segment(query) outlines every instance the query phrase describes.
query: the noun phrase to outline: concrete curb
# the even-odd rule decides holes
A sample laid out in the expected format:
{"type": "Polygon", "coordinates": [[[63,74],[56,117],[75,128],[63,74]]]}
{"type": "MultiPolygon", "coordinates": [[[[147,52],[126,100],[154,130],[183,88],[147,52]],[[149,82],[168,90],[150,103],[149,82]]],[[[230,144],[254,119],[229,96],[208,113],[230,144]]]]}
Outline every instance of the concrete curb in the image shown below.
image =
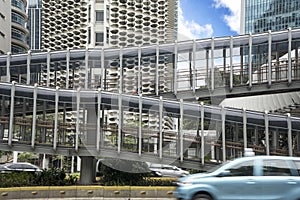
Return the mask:
{"type": "Polygon", "coordinates": [[[96,199],[119,199],[119,198],[128,200],[129,199],[162,199],[166,198],[169,199],[175,198],[174,192],[177,187],[167,187],[135,186],[61,186],[44,186],[40,187],[26,187],[4,188],[0,188],[0,200],[15,199],[53,199],[57,198],[61,199],[68,198],[79,199],[83,198],[96,199]]]}

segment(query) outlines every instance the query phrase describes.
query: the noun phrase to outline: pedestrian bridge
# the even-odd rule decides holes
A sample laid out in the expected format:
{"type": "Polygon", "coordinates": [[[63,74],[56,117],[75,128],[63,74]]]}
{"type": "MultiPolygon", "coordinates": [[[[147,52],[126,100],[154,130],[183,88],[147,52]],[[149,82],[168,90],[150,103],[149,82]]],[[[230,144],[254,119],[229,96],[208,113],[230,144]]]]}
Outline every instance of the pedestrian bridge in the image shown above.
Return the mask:
{"type": "Polygon", "coordinates": [[[161,98],[145,97],[141,95],[131,95],[97,90],[48,88],[37,85],[33,86],[13,83],[6,83],[0,82],[0,89],[1,104],[0,113],[0,149],[10,151],[21,151],[72,156],[112,157],[145,161],[184,164],[193,168],[198,168],[205,164],[205,155],[221,161],[225,161],[233,156],[242,155],[243,149],[247,147],[253,147],[259,154],[278,155],[298,155],[299,146],[294,145],[299,144],[300,118],[284,115],[277,115],[266,112],[258,112],[214,106],[180,101],[173,101],[161,98]],[[112,117],[111,113],[118,113],[112,117]]]}
{"type": "Polygon", "coordinates": [[[132,47],[117,49],[79,49],[59,51],[33,52],[14,55],[9,54],[0,56],[0,149],[8,151],[20,151],[71,156],[92,157],[111,157],[162,163],[172,163],[189,168],[201,168],[207,165],[206,158],[222,161],[242,155],[244,147],[252,147],[258,154],[277,155],[297,155],[300,148],[300,119],[290,115],[283,115],[261,112],[208,105],[198,102],[209,100],[213,103],[221,98],[298,91],[300,75],[298,64],[300,29],[289,30],[284,31],[229,37],[213,38],[148,46],[132,47]]]}
{"type": "Polygon", "coordinates": [[[300,29],[289,29],[283,31],[227,37],[211,38],[155,45],[123,48],[91,49],[77,49],[58,51],[32,52],[30,51],[26,54],[13,55],[9,54],[0,56],[0,73],[1,81],[9,82],[14,81],[28,85],[36,83],[41,86],[67,88],[76,88],[95,89],[99,88],[103,91],[119,92],[129,94],[133,93],[153,96],[163,96],[167,98],[189,100],[207,99],[246,96],[262,94],[270,94],[295,91],[299,90],[300,71],[299,66],[299,49],[300,29]]]}

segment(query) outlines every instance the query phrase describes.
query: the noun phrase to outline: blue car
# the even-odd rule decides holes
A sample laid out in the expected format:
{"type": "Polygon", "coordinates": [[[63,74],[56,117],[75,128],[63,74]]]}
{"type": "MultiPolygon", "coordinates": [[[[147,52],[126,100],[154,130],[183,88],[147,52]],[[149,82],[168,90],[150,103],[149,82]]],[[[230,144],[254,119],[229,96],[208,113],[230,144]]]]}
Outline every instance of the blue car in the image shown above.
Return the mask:
{"type": "Polygon", "coordinates": [[[252,156],[239,158],[220,165],[215,169],[205,173],[194,174],[181,178],[177,181],[178,186],[175,194],[178,200],[261,200],[300,200],[300,158],[296,157],[272,156],[252,156]]]}

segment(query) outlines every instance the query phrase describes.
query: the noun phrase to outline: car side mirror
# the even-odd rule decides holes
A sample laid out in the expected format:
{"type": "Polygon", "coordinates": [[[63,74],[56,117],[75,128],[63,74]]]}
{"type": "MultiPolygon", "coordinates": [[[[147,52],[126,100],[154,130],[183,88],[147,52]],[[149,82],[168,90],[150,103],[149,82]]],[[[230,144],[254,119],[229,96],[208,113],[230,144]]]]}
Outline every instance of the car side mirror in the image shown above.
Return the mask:
{"type": "Polygon", "coordinates": [[[231,172],[228,170],[226,170],[221,172],[216,176],[219,177],[224,177],[231,176],[231,172]]]}

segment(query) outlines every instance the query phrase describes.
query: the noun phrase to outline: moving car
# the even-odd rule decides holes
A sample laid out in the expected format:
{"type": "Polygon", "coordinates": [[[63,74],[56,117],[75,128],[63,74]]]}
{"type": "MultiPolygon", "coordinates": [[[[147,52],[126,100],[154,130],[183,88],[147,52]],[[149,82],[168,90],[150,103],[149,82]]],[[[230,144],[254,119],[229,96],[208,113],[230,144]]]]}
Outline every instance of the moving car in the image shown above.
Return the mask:
{"type": "Polygon", "coordinates": [[[300,200],[300,158],[296,157],[272,156],[253,156],[249,157],[242,157],[221,165],[217,169],[204,173],[195,174],[181,178],[177,182],[178,186],[175,193],[178,200],[232,200],[241,199],[245,200],[250,199],[263,200],[267,199],[280,200],[300,200]]]}
{"type": "Polygon", "coordinates": [[[189,175],[189,172],[182,169],[176,166],[171,165],[159,164],[148,163],[148,166],[152,174],[156,176],[165,177],[183,177],[189,175]]]}
{"type": "Polygon", "coordinates": [[[40,172],[42,171],[39,167],[34,165],[30,163],[22,162],[18,162],[16,163],[8,163],[1,165],[0,169],[2,169],[1,173],[18,172],[40,172]]]}

